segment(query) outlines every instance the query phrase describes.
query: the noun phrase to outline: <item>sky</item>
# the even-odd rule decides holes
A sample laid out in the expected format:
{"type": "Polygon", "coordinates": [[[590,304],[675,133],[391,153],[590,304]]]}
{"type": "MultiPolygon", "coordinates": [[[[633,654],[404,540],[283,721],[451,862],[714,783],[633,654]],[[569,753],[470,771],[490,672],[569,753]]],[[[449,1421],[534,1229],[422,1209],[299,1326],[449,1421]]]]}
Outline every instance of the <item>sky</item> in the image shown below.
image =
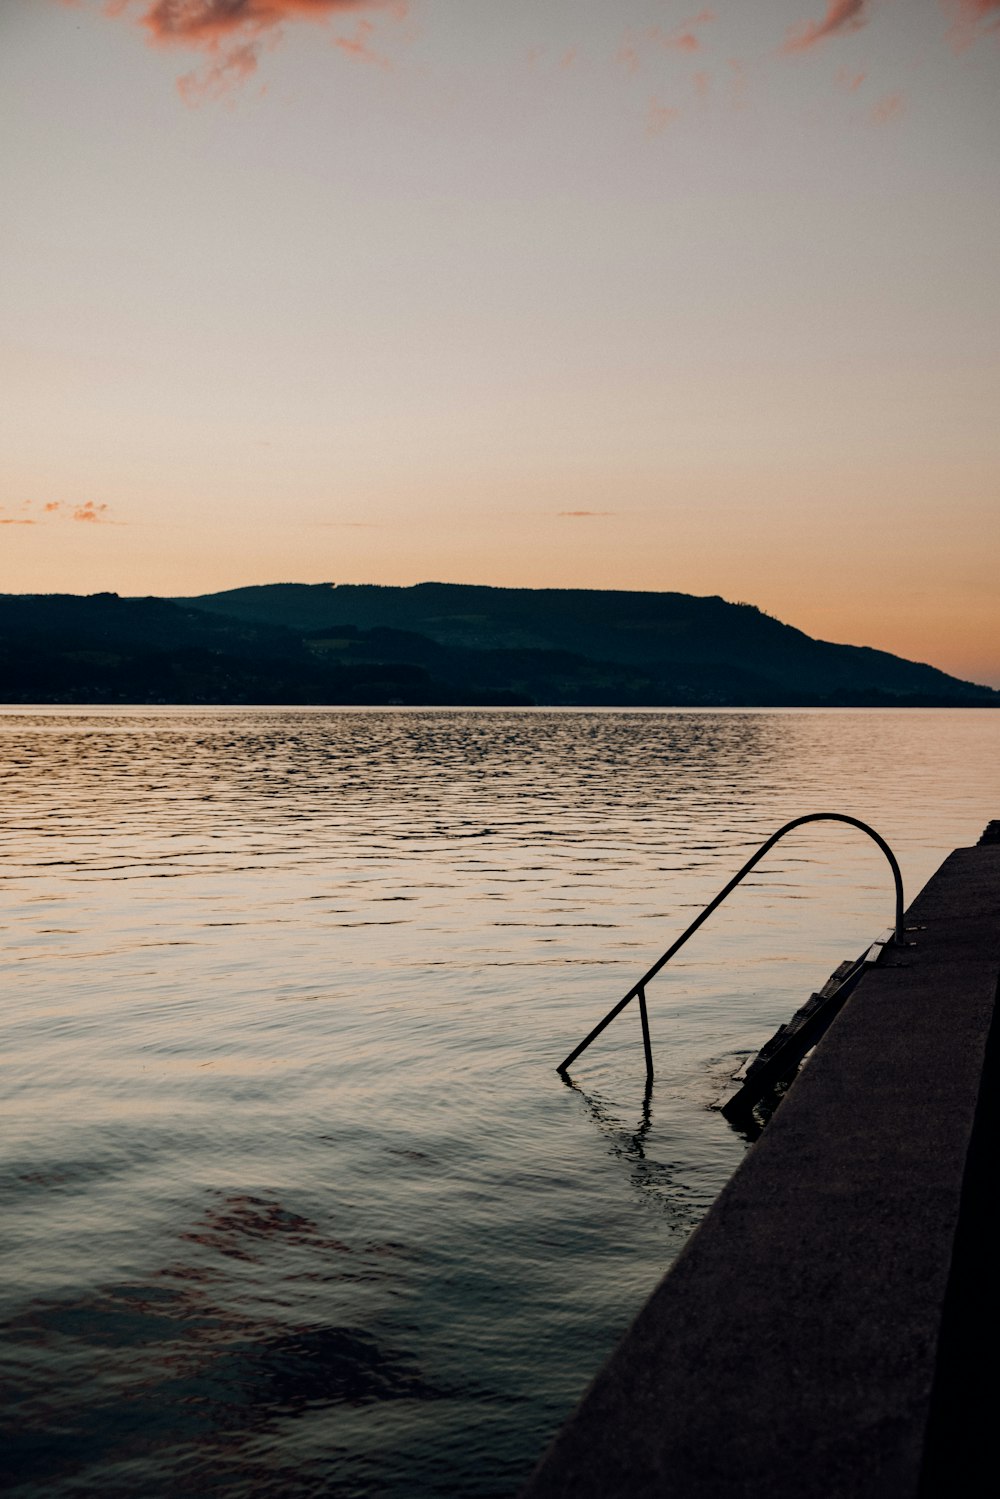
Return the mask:
{"type": "Polygon", "coordinates": [[[271,581],[413,583],[430,579],[499,585],[674,590],[750,602],[820,638],[883,648],[1000,686],[1000,0],[628,0],[0,0],[0,190],[4,271],[0,283],[0,591],[188,595],[271,581]]]}

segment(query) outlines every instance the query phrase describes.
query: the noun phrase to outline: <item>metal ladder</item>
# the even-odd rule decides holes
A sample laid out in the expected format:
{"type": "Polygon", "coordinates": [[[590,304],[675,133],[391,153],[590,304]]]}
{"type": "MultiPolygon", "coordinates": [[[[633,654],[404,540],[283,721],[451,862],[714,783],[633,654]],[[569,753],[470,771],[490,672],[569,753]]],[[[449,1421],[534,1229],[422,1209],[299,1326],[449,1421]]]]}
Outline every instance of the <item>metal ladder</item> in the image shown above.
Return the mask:
{"type": "Polygon", "coordinates": [[[904,900],[902,879],[898,863],[889,845],[871,826],[849,815],[830,812],[815,812],[794,819],[780,828],[758,848],[754,854],[686,929],[563,1061],[556,1070],[565,1078],[571,1065],[633,999],[638,999],[646,1066],[647,1083],[653,1082],[654,1072],[645,990],[646,986],[661,970],[716,909],[777,842],[792,830],[805,824],[818,821],[834,821],[848,824],[866,833],[884,853],[892,871],[895,887],[895,916],[892,939],[895,944],[902,945],[904,900]]]}

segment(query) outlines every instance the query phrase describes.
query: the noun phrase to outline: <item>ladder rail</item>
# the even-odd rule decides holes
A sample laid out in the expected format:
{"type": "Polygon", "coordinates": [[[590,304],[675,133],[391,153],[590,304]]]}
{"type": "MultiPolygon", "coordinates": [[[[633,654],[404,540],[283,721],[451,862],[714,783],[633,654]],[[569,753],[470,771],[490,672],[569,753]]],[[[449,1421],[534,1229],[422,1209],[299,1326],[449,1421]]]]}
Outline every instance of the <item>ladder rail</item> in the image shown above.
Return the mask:
{"type": "Polygon", "coordinates": [[[884,853],[892,871],[895,889],[894,944],[903,944],[904,895],[902,878],[898,862],[887,842],[870,825],[850,815],[832,812],[814,812],[791,820],[771,835],[660,957],[560,1064],[555,1070],[564,1077],[571,1065],[634,998],[639,997],[648,1081],[654,1077],[646,1007],[645,988],[706,920],[781,838],[794,829],[812,822],[833,821],[848,824],[866,833],[884,853]]]}

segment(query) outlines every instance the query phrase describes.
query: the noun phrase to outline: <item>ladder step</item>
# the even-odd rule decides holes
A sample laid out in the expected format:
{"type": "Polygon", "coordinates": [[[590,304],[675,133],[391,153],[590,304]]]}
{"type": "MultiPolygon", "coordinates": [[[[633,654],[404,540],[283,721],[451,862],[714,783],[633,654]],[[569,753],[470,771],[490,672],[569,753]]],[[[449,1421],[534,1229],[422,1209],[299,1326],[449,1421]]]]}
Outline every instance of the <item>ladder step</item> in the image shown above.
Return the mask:
{"type": "Polygon", "coordinates": [[[721,1112],[731,1123],[752,1133],[759,1133],[761,1123],[754,1117],[754,1109],[766,1096],[793,1079],[803,1059],[826,1031],[864,974],[880,957],[893,934],[890,930],[875,941],[855,960],[841,962],[818,992],[812,994],[787,1023],[781,1025],[750,1062],[741,1066],[733,1081],[742,1079],[740,1088],[721,1107],[721,1112]]]}

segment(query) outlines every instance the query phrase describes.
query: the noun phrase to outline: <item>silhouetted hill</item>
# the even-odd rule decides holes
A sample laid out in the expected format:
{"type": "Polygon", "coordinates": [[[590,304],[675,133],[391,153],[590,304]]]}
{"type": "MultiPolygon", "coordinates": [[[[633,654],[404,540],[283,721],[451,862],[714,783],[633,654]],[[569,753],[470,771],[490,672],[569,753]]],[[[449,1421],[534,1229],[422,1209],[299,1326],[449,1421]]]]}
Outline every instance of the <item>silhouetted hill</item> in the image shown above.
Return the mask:
{"type": "Polygon", "coordinates": [[[0,702],[122,703],[701,706],[1000,706],[1000,695],[885,653],[818,642],[748,606],[682,595],[497,589],[426,583],[411,589],[291,584],[237,590],[197,599],[121,598],[114,594],[0,596],[0,702]]]}
{"type": "Polygon", "coordinates": [[[872,649],[818,641],[746,604],[731,604],[718,597],[625,591],[504,589],[473,585],[426,583],[407,588],[370,585],[278,584],[240,589],[176,602],[248,622],[276,624],[311,633],[346,625],[362,630],[388,629],[418,634],[444,648],[473,653],[513,652],[509,666],[527,683],[561,676],[554,659],[526,661],[525,653],[569,653],[580,663],[569,672],[575,682],[603,695],[535,700],[611,702],[641,702],[641,683],[658,684],[653,701],[786,703],[858,700],[997,703],[1000,697],[990,689],[963,682],[935,668],[872,649]]]}
{"type": "Polygon", "coordinates": [[[0,701],[29,703],[358,704],[517,704],[523,700],[505,691],[457,691],[413,662],[381,659],[377,654],[341,662],[308,645],[294,630],[211,614],[158,598],[126,599],[106,593],[89,596],[61,595],[0,596],[0,701]]]}

